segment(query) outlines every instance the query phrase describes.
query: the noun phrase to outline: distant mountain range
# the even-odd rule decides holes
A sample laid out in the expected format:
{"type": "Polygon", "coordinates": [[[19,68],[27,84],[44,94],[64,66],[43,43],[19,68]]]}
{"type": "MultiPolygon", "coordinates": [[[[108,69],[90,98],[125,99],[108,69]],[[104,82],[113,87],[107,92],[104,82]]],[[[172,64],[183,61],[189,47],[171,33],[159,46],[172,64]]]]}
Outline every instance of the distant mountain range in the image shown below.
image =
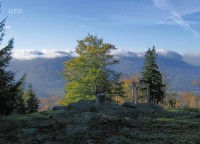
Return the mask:
{"type": "MultiPolygon", "coordinates": [[[[62,76],[62,72],[64,67],[64,62],[69,60],[77,56],[73,51],[63,52],[65,51],[19,51],[14,51],[13,55],[13,59],[10,65],[10,69],[16,72],[16,79],[19,79],[23,74],[27,74],[27,84],[31,82],[39,97],[58,96],[63,96],[64,94],[65,80],[62,76]]],[[[200,66],[198,66],[197,60],[195,61],[193,57],[186,55],[184,56],[172,51],[162,49],[157,51],[158,57],[157,62],[160,68],[161,72],[166,74],[167,76],[170,91],[175,91],[180,92],[185,90],[192,91],[196,93],[200,93],[200,86],[191,85],[191,81],[200,81],[200,66]],[[193,64],[191,63],[196,62],[193,64]]],[[[120,60],[119,64],[114,66],[113,69],[123,74],[123,76],[131,75],[134,73],[140,73],[143,66],[145,52],[141,52],[137,53],[129,51],[116,51],[112,53],[116,58],[120,60]]],[[[200,55],[198,58],[196,55],[195,59],[200,59],[200,55]]]]}

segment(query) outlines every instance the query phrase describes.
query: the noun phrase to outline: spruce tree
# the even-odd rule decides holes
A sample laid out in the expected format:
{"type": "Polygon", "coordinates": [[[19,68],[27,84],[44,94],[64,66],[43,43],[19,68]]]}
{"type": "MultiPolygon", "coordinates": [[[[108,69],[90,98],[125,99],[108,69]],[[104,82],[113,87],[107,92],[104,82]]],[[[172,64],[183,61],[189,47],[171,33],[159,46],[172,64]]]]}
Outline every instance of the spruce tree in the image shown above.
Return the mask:
{"type": "MultiPolygon", "coordinates": [[[[19,81],[15,81],[14,76],[14,72],[7,70],[9,63],[12,60],[11,51],[13,48],[14,39],[10,39],[12,40],[9,40],[7,46],[3,47],[5,48],[0,49],[0,115],[8,115],[15,112],[16,113],[23,113],[24,106],[24,102],[22,96],[22,92],[20,87],[22,86],[25,77],[22,77],[19,81]]],[[[3,38],[5,34],[5,28],[4,30],[5,24],[5,18],[4,20],[0,22],[0,45],[2,42],[3,38]]]]}
{"type": "Polygon", "coordinates": [[[163,100],[165,96],[165,87],[162,81],[162,76],[159,70],[159,68],[156,61],[157,56],[155,46],[154,48],[154,45],[152,49],[149,48],[147,52],[145,53],[145,57],[144,66],[143,66],[141,82],[143,82],[147,84],[149,84],[150,88],[150,102],[152,103],[156,103],[163,102],[163,100]]]}
{"type": "Polygon", "coordinates": [[[26,113],[30,113],[37,112],[39,107],[39,101],[36,97],[36,94],[34,90],[33,89],[31,84],[30,83],[28,89],[24,94],[24,98],[26,106],[26,113]]]}
{"type": "Polygon", "coordinates": [[[113,65],[118,63],[119,61],[115,59],[113,55],[110,54],[112,50],[116,49],[114,45],[108,43],[104,43],[102,39],[98,39],[98,36],[89,35],[82,40],[78,41],[78,45],[76,49],[76,52],[79,56],[69,61],[65,62],[65,67],[64,76],[67,82],[66,87],[66,95],[63,101],[64,104],[67,104],[71,102],[76,102],[80,100],[85,100],[94,99],[96,94],[100,94],[102,93],[107,94],[109,100],[111,100],[113,96],[123,96],[122,84],[119,80],[121,74],[117,73],[110,68],[113,65]]]}

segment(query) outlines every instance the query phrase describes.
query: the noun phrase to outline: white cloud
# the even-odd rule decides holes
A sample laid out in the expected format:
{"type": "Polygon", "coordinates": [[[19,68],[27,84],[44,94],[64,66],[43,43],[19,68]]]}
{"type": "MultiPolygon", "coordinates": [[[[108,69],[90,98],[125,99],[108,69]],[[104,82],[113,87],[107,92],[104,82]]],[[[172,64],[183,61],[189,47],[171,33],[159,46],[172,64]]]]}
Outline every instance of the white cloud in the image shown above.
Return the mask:
{"type": "MultiPolygon", "coordinates": [[[[141,51],[137,52],[122,50],[115,50],[117,51],[113,51],[112,54],[118,57],[122,56],[125,57],[134,57],[143,58],[145,56],[145,52],[147,51],[141,51]]],[[[157,49],[156,52],[159,56],[171,58],[177,59],[181,59],[184,57],[180,54],[179,54],[176,52],[164,49],[157,49]]]]}
{"type": "Polygon", "coordinates": [[[50,58],[63,57],[67,56],[69,57],[73,57],[78,56],[74,53],[76,52],[70,51],[64,52],[64,51],[48,50],[40,50],[42,51],[34,50],[15,50],[12,55],[14,59],[27,60],[29,60],[39,58],[50,58]]]}
{"type": "MultiPolygon", "coordinates": [[[[38,58],[48,58],[48,59],[60,57],[76,57],[78,56],[74,51],[70,50],[66,51],[50,50],[45,50],[45,49],[40,51],[36,50],[17,50],[13,51],[13,55],[12,55],[14,59],[25,60],[30,60],[38,58]]],[[[190,64],[200,66],[200,53],[198,54],[186,54],[182,55],[177,53],[176,52],[164,49],[158,49],[156,51],[159,56],[176,59],[180,59],[190,64]]],[[[115,55],[116,58],[123,57],[132,57],[143,58],[145,54],[145,51],[141,51],[137,52],[122,50],[116,50],[111,53],[111,54],[115,55]]]]}
{"type": "Polygon", "coordinates": [[[117,57],[121,56],[126,57],[137,57],[137,53],[131,51],[121,50],[114,50],[116,51],[111,52],[111,54],[116,56],[117,57]]]}
{"type": "Polygon", "coordinates": [[[185,30],[190,32],[196,36],[196,37],[200,37],[199,33],[191,27],[189,23],[183,19],[181,15],[174,9],[170,2],[170,0],[153,0],[155,6],[162,11],[163,11],[168,15],[167,20],[168,21],[158,22],[156,23],[159,24],[163,24],[172,25],[173,23],[178,25],[185,30]],[[172,22],[169,21],[171,20],[172,22]]]}
{"type": "MultiPolygon", "coordinates": [[[[45,49],[43,50],[14,50],[12,55],[14,59],[25,60],[30,60],[38,58],[46,58],[48,59],[60,57],[67,57],[65,56],[72,57],[76,57],[79,55],[75,53],[76,52],[71,50],[65,51],[51,50],[47,50],[45,49]]],[[[144,57],[145,53],[145,51],[136,52],[123,50],[114,50],[116,51],[111,52],[111,54],[116,56],[117,57],[122,57],[120,56],[127,57],[144,57]]]]}
{"type": "Polygon", "coordinates": [[[183,59],[183,56],[180,54],[176,52],[164,49],[159,49],[155,51],[157,52],[156,53],[161,56],[164,57],[175,59],[183,59]]]}
{"type": "Polygon", "coordinates": [[[171,19],[180,26],[184,29],[189,31],[193,33],[196,37],[200,37],[200,35],[189,25],[190,24],[185,21],[184,20],[176,11],[171,11],[171,19]]]}

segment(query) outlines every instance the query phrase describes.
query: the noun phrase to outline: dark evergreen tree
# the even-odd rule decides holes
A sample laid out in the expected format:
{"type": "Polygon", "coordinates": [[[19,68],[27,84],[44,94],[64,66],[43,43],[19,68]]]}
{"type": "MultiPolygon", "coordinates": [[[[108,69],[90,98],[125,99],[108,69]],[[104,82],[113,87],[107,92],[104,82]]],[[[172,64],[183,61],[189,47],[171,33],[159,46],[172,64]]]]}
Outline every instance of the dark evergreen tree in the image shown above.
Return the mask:
{"type": "Polygon", "coordinates": [[[28,90],[24,93],[24,97],[26,105],[26,112],[29,113],[37,112],[39,107],[39,101],[36,97],[36,94],[34,90],[33,89],[31,84],[29,84],[29,86],[28,90]]]}
{"type": "Polygon", "coordinates": [[[27,109],[26,111],[25,101],[23,97],[24,91],[24,86],[25,76],[23,76],[22,80],[21,78],[22,83],[18,90],[18,93],[16,93],[15,107],[14,112],[18,114],[22,114],[26,113],[27,109]]]}
{"type": "Polygon", "coordinates": [[[150,88],[150,102],[155,103],[163,102],[163,100],[165,96],[165,86],[162,81],[162,76],[159,70],[156,60],[157,57],[156,52],[154,45],[152,49],[149,48],[145,55],[145,59],[143,68],[142,73],[141,83],[142,82],[149,84],[150,88]]]}
{"type": "MultiPolygon", "coordinates": [[[[24,102],[22,98],[22,94],[21,87],[23,83],[25,77],[22,77],[19,81],[15,81],[14,78],[14,73],[11,71],[6,69],[8,65],[12,58],[11,53],[12,48],[13,50],[13,45],[14,41],[12,38],[10,41],[9,39],[7,46],[3,47],[5,48],[0,49],[0,115],[8,115],[15,112],[18,113],[23,113],[24,106],[24,102]]],[[[1,22],[0,23],[0,45],[2,41],[5,34],[5,30],[4,28],[5,24],[5,19],[1,22]]]]}

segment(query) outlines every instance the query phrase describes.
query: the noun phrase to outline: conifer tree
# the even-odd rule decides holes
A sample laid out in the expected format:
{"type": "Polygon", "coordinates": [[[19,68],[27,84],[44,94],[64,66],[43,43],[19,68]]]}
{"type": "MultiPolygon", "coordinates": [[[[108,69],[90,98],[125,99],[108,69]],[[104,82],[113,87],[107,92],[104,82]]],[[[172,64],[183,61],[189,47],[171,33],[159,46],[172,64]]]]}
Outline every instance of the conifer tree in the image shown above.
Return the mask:
{"type": "Polygon", "coordinates": [[[162,76],[159,70],[159,68],[156,61],[157,56],[156,54],[156,50],[154,46],[152,49],[149,48],[145,55],[145,59],[143,68],[142,73],[141,83],[142,82],[149,84],[150,88],[150,102],[155,103],[163,102],[163,100],[165,96],[165,87],[162,81],[162,76]]]}
{"type": "Polygon", "coordinates": [[[74,102],[78,101],[82,99],[86,100],[90,99],[94,99],[95,95],[102,93],[109,95],[107,98],[111,100],[113,96],[123,96],[122,84],[119,80],[120,74],[113,71],[110,67],[113,65],[118,63],[119,61],[115,59],[113,55],[110,54],[112,50],[116,49],[114,45],[108,43],[104,43],[102,39],[98,39],[98,36],[89,35],[82,40],[78,41],[78,45],[76,49],[76,52],[79,56],[65,63],[65,67],[64,76],[67,82],[66,87],[66,95],[62,103],[67,103],[74,102]]]}
{"type": "Polygon", "coordinates": [[[26,113],[30,113],[37,112],[39,107],[39,101],[36,97],[36,94],[34,90],[33,89],[31,84],[30,83],[28,89],[24,94],[24,98],[26,106],[26,113]]]}
{"type": "MultiPolygon", "coordinates": [[[[24,101],[23,101],[21,88],[20,88],[23,83],[25,76],[20,79],[19,81],[15,81],[14,77],[14,73],[11,71],[6,69],[8,66],[12,58],[11,53],[11,51],[13,48],[14,39],[10,39],[12,40],[9,40],[7,45],[4,48],[0,49],[0,115],[8,115],[15,112],[16,113],[23,113],[24,105],[24,101]]],[[[3,38],[5,34],[5,28],[4,30],[5,25],[5,23],[4,25],[6,19],[4,19],[4,20],[0,22],[0,45],[2,42],[3,38]]]]}

